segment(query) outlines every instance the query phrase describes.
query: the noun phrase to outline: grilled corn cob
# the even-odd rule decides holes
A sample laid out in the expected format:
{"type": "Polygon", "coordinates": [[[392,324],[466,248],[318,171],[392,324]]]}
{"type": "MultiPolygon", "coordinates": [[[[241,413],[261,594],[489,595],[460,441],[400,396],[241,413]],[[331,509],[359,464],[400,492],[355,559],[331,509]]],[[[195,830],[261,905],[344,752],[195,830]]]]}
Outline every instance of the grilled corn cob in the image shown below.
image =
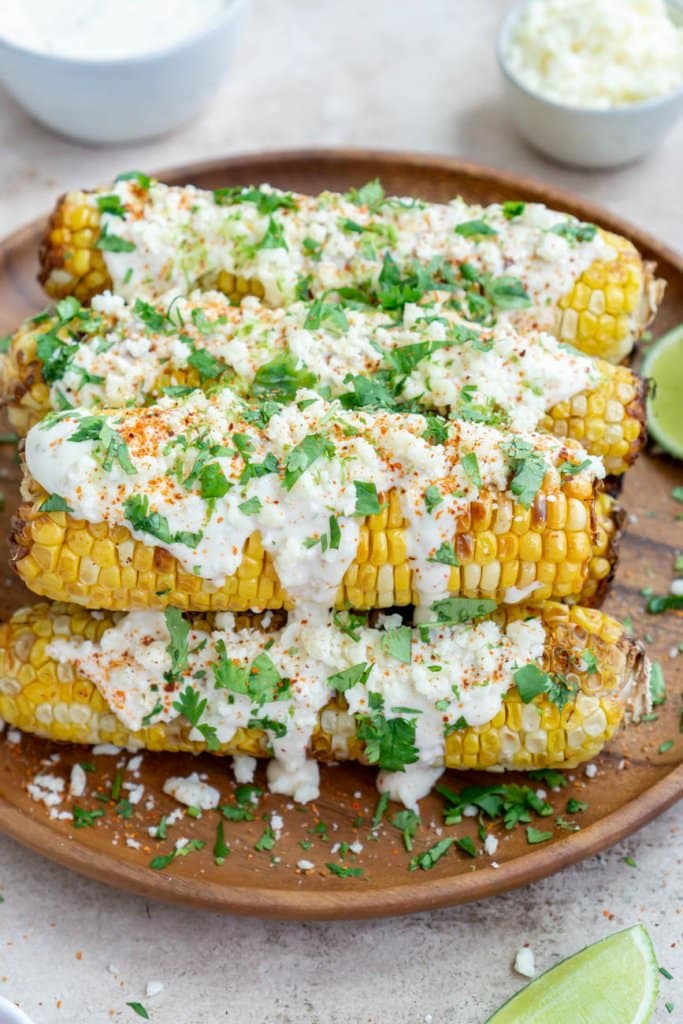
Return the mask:
{"type": "Polygon", "coordinates": [[[644,440],[644,384],[632,371],[570,352],[549,335],[538,331],[523,337],[510,325],[485,328],[466,322],[441,299],[426,306],[410,306],[402,326],[393,324],[381,310],[342,310],[327,304],[298,302],[287,309],[271,309],[256,299],[248,299],[237,309],[219,292],[197,294],[173,303],[170,312],[162,303],[128,305],[117,296],[95,297],[90,311],[73,299],[64,300],[52,316],[28,320],[12,339],[7,355],[0,359],[0,388],[13,426],[22,434],[48,412],[65,406],[112,407],[149,404],[168,387],[209,386],[239,377],[245,388],[292,398],[298,378],[357,404],[411,405],[518,429],[537,429],[580,440],[589,454],[602,457],[608,474],[622,474],[634,460],[644,440]]]}
{"type": "Polygon", "coordinates": [[[92,613],[72,605],[39,604],[16,613],[0,630],[0,716],[15,727],[58,741],[113,744],[155,750],[275,756],[268,774],[272,788],[304,800],[316,795],[317,770],[309,758],[320,760],[359,759],[385,769],[384,787],[403,800],[415,795],[414,770],[435,769],[428,786],[445,766],[460,769],[572,767],[595,756],[623,720],[635,719],[649,708],[649,666],[642,647],[616,621],[596,610],[550,603],[536,608],[508,607],[473,622],[482,609],[461,615],[459,624],[441,623],[417,631],[401,625],[399,616],[390,616],[373,629],[359,619],[290,623],[274,632],[264,632],[255,620],[238,622],[230,615],[183,618],[180,613],[135,612],[125,616],[92,613]]]}
{"type": "Polygon", "coordinates": [[[490,427],[412,414],[345,409],[303,390],[298,402],[282,407],[267,401],[260,407],[249,406],[225,388],[208,397],[200,391],[162,406],[89,415],[81,410],[54,415],[32,429],[26,438],[23,498],[12,537],[16,571],[29,587],[42,596],[110,609],[175,606],[197,611],[280,608],[300,599],[363,609],[415,603],[423,608],[449,593],[511,601],[579,597],[598,553],[599,467],[577,443],[538,434],[507,436],[490,427]]]}
{"type": "Polygon", "coordinates": [[[469,319],[509,316],[522,326],[545,329],[590,354],[618,363],[627,355],[656,310],[664,287],[628,240],[535,204],[511,203],[486,207],[469,206],[459,199],[445,205],[385,197],[378,182],[343,195],[326,192],[314,198],[264,187],[223,189],[213,193],[186,187],[168,187],[137,173],[116,181],[111,193],[70,192],[57,203],[41,247],[41,280],[51,297],[75,296],[84,302],[108,288],[126,296],[157,297],[168,291],[186,293],[196,287],[218,288],[237,302],[248,292],[280,306],[307,292],[318,298],[332,289],[351,288],[386,308],[396,308],[435,287],[448,287],[469,319]]]}

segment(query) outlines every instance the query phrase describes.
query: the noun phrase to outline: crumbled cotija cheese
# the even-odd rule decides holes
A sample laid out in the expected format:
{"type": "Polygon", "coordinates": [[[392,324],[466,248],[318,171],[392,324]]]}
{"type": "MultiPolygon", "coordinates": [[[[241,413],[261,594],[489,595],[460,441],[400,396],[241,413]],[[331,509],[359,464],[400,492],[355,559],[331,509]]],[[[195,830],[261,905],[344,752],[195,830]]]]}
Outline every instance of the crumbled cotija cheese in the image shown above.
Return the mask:
{"type": "Polygon", "coordinates": [[[567,105],[597,108],[620,107],[649,100],[672,93],[683,85],[683,28],[673,23],[663,0],[532,0],[524,8],[512,31],[505,57],[511,72],[532,91],[567,105]]]}

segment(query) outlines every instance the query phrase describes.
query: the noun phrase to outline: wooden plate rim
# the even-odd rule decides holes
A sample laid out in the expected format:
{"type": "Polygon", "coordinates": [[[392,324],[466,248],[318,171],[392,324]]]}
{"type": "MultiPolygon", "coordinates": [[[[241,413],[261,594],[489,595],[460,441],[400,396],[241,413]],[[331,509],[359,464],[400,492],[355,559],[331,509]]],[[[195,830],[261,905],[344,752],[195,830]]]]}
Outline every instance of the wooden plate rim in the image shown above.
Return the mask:
{"type": "MultiPolygon", "coordinates": [[[[260,886],[222,886],[203,879],[187,879],[163,872],[150,876],[149,869],[125,863],[110,855],[83,846],[45,824],[24,817],[19,810],[0,797],[0,832],[64,867],[108,885],[121,887],[143,896],[219,912],[271,918],[326,919],[355,919],[411,913],[482,899],[533,882],[592,855],[642,827],[683,797],[683,764],[679,764],[634,799],[585,828],[554,843],[550,848],[539,847],[498,867],[442,878],[420,875],[418,886],[402,885],[324,893],[295,890],[275,890],[260,886]]],[[[632,239],[646,256],[668,261],[683,277],[683,257],[640,228],[592,203],[534,179],[507,173],[475,163],[422,153],[342,148],[258,152],[177,166],[158,173],[159,178],[170,183],[187,181],[202,175],[227,173],[248,168],[261,182],[283,165],[318,164],[337,168],[363,163],[379,165],[393,163],[405,171],[440,171],[472,178],[517,195],[531,195],[557,207],[563,207],[632,239]]],[[[2,253],[20,246],[45,224],[44,216],[17,228],[0,242],[0,265],[4,273],[12,273],[2,253]]]]}
{"type": "Polygon", "coordinates": [[[597,853],[643,827],[683,797],[683,765],[679,765],[639,797],[591,825],[556,842],[548,849],[541,847],[496,868],[486,867],[470,873],[441,878],[418,875],[419,883],[413,889],[406,884],[377,889],[369,888],[366,895],[360,887],[345,892],[304,892],[300,890],[278,890],[257,886],[222,886],[206,880],[191,880],[155,871],[151,880],[150,869],[124,863],[106,854],[74,843],[70,838],[36,821],[26,820],[17,809],[0,798],[0,831],[55,863],[109,886],[120,887],[145,897],[217,912],[267,918],[312,920],[355,919],[394,916],[441,908],[487,898],[536,881],[597,853]]]}

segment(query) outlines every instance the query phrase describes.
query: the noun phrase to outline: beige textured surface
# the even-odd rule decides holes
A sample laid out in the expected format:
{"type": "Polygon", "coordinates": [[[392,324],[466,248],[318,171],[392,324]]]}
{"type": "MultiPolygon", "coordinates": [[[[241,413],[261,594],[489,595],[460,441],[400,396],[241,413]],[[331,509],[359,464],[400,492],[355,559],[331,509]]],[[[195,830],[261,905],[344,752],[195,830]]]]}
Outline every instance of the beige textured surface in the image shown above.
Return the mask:
{"type": "MultiPolygon", "coordinates": [[[[39,1024],[103,1024],[108,1020],[139,1021],[125,1003],[141,999],[157,1024],[212,1024],[216,1021],[297,1024],[482,1024],[489,1012],[523,983],[510,969],[518,947],[528,941],[541,969],[614,929],[642,920],[650,930],[663,963],[676,975],[674,981],[663,980],[658,1022],[683,1020],[683,818],[680,806],[613,851],[532,887],[483,904],[393,921],[338,924],[284,924],[224,919],[144,902],[77,878],[0,838],[0,995],[19,1001],[39,1024]],[[146,982],[159,979],[166,987],[154,1000],[145,997],[146,982]],[[678,1004],[671,1016],[663,1007],[664,998],[678,1004]],[[635,858],[637,869],[623,862],[626,854],[635,858]]],[[[47,209],[58,192],[70,186],[93,184],[126,167],[156,168],[239,151],[305,146],[353,145],[431,151],[460,156],[542,178],[603,203],[680,248],[683,244],[683,121],[662,149],[640,164],[611,173],[591,174],[560,169],[535,155],[515,134],[502,109],[493,52],[494,29],[509,4],[503,0],[422,0],[421,4],[376,0],[257,0],[237,63],[211,108],[183,133],[143,146],[93,149],[58,139],[31,123],[6,95],[0,92],[0,233],[47,209]]]]}

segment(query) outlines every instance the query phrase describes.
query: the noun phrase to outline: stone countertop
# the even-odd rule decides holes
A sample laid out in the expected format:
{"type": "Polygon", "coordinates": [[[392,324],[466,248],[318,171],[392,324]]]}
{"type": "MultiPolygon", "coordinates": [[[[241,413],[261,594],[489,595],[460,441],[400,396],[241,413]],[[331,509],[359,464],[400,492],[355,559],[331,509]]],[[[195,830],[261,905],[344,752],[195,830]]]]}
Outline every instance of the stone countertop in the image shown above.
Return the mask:
{"type": "MultiPolygon", "coordinates": [[[[140,1000],[158,1024],[209,1024],[252,1020],[261,1024],[477,1024],[523,984],[510,968],[520,945],[531,944],[540,971],[603,935],[641,920],[650,930],[662,963],[675,973],[674,981],[663,980],[658,1022],[683,1019],[683,819],[678,806],[611,851],[528,888],[482,903],[406,918],[372,922],[296,924],[241,920],[154,904],[78,878],[0,837],[0,995],[18,1001],[38,1024],[98,1024],[139,1019],[125,1003],[140,1000]],[[144,987],[155,979],[165,984],[160,995],[147,999],[144,987]],[[663,1007],[665,998],[679,1004],[671,1016],[663,1007]]],[[[158,168],[250,150],[344,145],[432,152],[463,157],[548,181],[599,202],[680,249],[683,245],[683,120],[658,152],[639,164],[612,172],[586,173],[551,165],[524,144],[506,118],[492,49],[496,28],[509,4],[506,0],[422,0],[420,4],[375,0],[257,0],[234,68],[203,117],[176,135],[144,145],[90,148],[55,137],[31,122],[6,94],[0,93],[0,234],[47,210],[61,190],[103,182],[124,167],[158,168]]]]}

